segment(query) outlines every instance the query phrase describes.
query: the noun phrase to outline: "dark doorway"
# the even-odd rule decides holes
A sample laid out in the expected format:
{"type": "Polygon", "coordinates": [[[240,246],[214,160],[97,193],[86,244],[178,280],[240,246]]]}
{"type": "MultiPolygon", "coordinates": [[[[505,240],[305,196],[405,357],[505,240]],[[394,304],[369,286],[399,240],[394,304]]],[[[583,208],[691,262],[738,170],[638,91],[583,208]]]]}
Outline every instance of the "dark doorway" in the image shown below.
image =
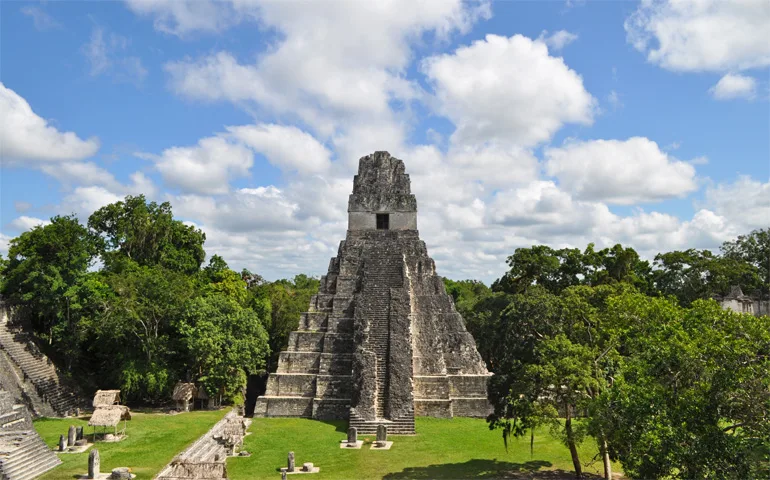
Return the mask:
{"type": "Polygon", "coordinates": [[[389,228],[389,214],[376,214],[376,228],[379,230],[388,230],[389,228]]]}
{"type": "Polygon", "coordinates": [[[262,375],[248,375],[245,404],[245,416],[251,418],[253,415],[256,403],[257,397],[265,394],[268,374],[262,375]]]}

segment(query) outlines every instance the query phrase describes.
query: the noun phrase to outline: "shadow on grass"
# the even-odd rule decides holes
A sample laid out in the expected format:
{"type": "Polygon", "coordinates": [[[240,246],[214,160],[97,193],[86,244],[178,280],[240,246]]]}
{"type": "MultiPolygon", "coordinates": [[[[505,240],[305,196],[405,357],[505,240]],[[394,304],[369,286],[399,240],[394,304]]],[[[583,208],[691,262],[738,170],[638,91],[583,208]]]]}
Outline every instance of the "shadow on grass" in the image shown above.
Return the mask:
{"type": "Polygon", "coordinates": [[[335,427],[335,431],[347,434],[348,422],[347,420],[317,420],[321,423],[327,424],[335,427]]]}
{"type": "MultiPolygon", "coordinates": [[[[550,470],[540,471],[541,468],[553,466],[549,461],[536,460],[523,463],[514,463],[502,461],[481,459],[475,459],[462,463],[432,465],[425,467],[409,467],[400,472],[384,475],[383,480],[418,479],[433,479],[437,478],[456,479],[498,478],[519,479],[532,478],[550,480],[575,479],[575,473],[562,470],[550,470]]],[[[601,477],[584,474],[584,478],[592,479],[601,477]]]]}

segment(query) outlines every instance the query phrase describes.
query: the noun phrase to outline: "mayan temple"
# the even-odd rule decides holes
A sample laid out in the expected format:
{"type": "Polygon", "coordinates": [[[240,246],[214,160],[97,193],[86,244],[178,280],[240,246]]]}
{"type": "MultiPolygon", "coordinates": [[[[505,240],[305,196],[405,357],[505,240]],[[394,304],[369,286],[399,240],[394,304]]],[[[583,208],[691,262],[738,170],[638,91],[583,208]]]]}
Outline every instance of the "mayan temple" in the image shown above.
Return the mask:
{"type": "Polygon", "coordinates": [[[489,410],[485,386],[489,375],[460,314],[456,310],[417,230],[417,206],[403,162],[386,152],[376,152],[360,159],[348,205],[348,228],[345,240],[340,243],[337,256],[331,259],[327,275],[322,277],[319,293],[310,300],[309,312],[302,314],[298,331],[291,332],[288,349],[281,353],[277,372],[269,376],[266,394],[257,400],[255,415],[273,417],[295,416],[322,419],[346,419],[363,434],[374,434],[379,423],[387,425],[389,433],[414,434],[414,416],[452,417],[456,416],[485,417],[489,410]]]}

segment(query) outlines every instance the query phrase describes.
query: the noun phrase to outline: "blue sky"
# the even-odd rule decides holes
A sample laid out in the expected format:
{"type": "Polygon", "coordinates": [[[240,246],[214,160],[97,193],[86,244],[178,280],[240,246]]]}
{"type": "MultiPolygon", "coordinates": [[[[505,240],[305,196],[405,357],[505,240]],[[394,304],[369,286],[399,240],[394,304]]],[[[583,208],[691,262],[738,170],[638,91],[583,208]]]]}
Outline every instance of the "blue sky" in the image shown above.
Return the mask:
{"type": "Polygon", "coordinates": [[[770,114],[768,96],[770,52],[770,4],[762,1],[598,2],[384,2],[263,2],[131,0],[124,2],[0,2],[1,157],[0,253],[6,253],[9,239],[57,214],[77,213],[84,221],[95,208],[130,194],[143,193],[153,200],[171,202],[177,216],[207,231],[207,253],[221,253],[234,269],[248,268],[269,278],[323,272],[345,232],[346,202],[359,156],[385,149],[405,161],[420,210],[418,226],[442,275],[491,281],[505,271],[504,259],[517,247],[540,243],[557,246],[628,244],[650,259],[656,252],[684,248],[716,248],[722,241],[770,224],[770,114]]]}

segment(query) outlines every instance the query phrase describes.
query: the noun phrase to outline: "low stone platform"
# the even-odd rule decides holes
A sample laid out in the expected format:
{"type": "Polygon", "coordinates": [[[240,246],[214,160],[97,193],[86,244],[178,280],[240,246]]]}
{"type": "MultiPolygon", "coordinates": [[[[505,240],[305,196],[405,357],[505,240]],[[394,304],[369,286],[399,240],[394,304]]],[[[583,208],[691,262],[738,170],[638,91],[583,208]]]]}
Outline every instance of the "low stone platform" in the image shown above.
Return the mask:
{"type": "Polygon", "coordinates": [[[379,442],[374,441],[371,446],[369,450],[390,450],[394,442],[390,441],[382,442],[384,444],[380,445],[379,446],[379,442]]]}
{"type": "Polygon", "coordinates": [[[361,449],[363,445],[364,442],[361,440],[356,441],[355,444],[350,443],[346,440],[342,440],[340,443],[340,448],[343,449],[361,449]]]}

